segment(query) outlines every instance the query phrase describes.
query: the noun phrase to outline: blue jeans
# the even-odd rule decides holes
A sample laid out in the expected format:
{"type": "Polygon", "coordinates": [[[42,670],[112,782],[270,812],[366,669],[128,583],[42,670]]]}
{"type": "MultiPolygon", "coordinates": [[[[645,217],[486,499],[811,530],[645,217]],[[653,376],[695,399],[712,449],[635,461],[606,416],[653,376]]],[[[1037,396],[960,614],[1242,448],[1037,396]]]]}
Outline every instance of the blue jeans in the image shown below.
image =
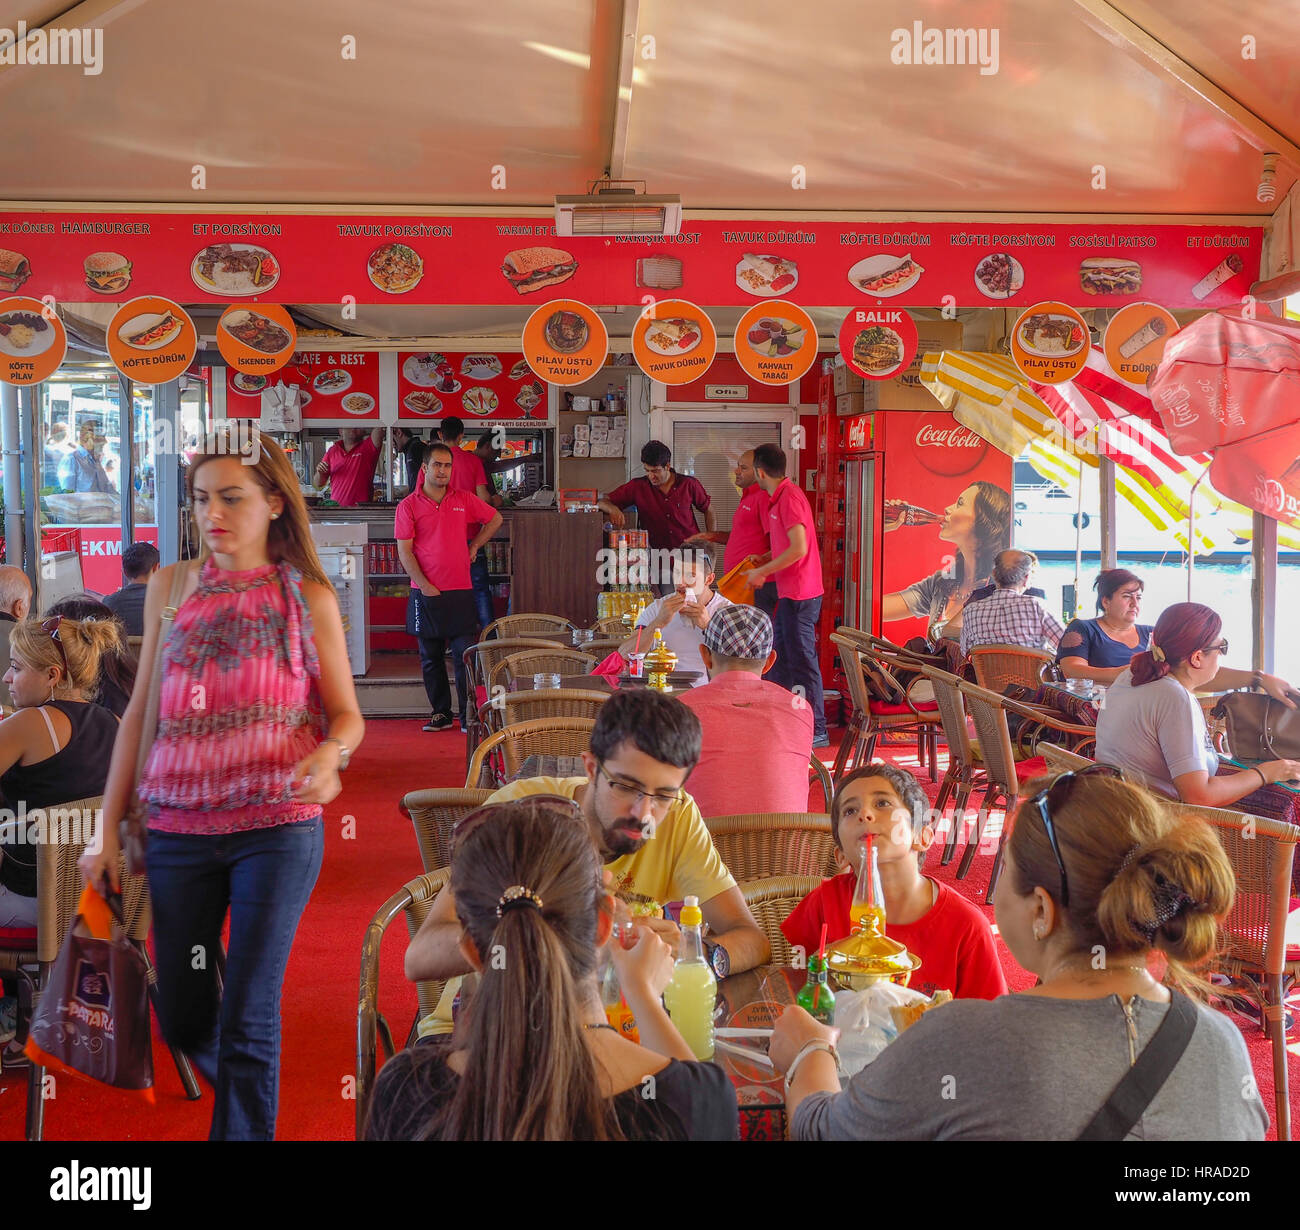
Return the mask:
{"type": "Polygon", "coordinates": [[[168,1042],[183,1049],[216,1091],[211,1140],[273,1140],[278,1106],[282,984],[295,933],[321,867],[324,843],[322,819],[218,836],[149,832],[146,870],[152,902],[160,1023],[168,1042]],[[222,992],[218,992],[216,959],[227,908],[230,914],[230,940],[222,992]]]}
{"type": "Polygon", "coordinates": [[[812,709],[815,741],[827,737],[823,684],[817,657],[816,630],[822,604],[822,596],[802,600],[780,598],[774,619],[775,646],[779,657],[767,678],[793,692],[798,687],[812,709]]]}
{"type": "Polygon", "coordinates": [[[484,549],[470,565],[471,583],[475,598],[475,603],[480,629],[484,629],[492,622],[494,617],[489,568],[484,549]]]}

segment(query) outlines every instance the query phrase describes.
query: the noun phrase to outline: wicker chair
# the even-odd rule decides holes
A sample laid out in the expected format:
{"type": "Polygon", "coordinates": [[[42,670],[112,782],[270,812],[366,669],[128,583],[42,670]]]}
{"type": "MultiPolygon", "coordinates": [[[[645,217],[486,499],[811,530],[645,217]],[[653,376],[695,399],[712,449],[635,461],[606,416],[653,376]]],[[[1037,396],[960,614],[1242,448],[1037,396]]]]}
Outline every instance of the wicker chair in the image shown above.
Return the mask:
{"type": "Polygon", "coordinates": [[[566,618],[542,613],[521,613],[502,616],[492,622],[483,630],[480,639],[526,637],[536,633],[571,632],[576,625],[566,618]]]}
{"type": "Polygon", "coordinates": [[[590,627],[598,637],[617,638],[620,642],[627,637],[628,631],[623,622],[622,616],[616,615],[598,618],[590,627]]]}
{"type": "Polygon", "coordinates": [[[958,835],[971,793],[977,789],[987,789],[987,783],[969,733],[965,703],[960,687],[961,679],[950,673],[928,665],[921,668],[931,684],[940,715],[948,753],[948,767],[941,782],[935,805],[936,810],[941,816],[950,798],[954,801],[954,812],[941,858],[941,865],[947,865],[954,856],[958,835]]]}
{"type": "Polygon", "coordinates": [[[595,719],[570,717],[537,719],[513,724],[490,736],[476,749],[467,775],[466,789],[484,787],[495,789],[517,774],[528,757],[536,755],[577,756],[588,750],[595,719]],[[494,767],[489,760],[500,749],[500,768],[494,767]]]}
{"type": "Polygon", "coordinates": [[[968,655],[975,674],[976,683],[981,687],[1002,694],[1011,684],[1018,684],[1033,688],[1041,686],[1043,668],[1054,662],[1054,655],[1046,651],[1008,644],[990,644],[972,647],[968,655]]]}
{"type": "Polygon", "coordinates": [[[770,813],[714,817],[705,821],[719,855],[737,882],[777,876],[827,876],[836,873],[836,852],[828,814],[788,813],[770,813]]]}
{"type": "MultiPolygon", "coordinates": [[[[867,645],[861,633],[840,628],[829,637],[837,645],[853,704],[853,712],[835,759],[832,774],[836,782],[853,766],[864,764],[872,758],[880,734],[887,731],[916,733],[919,759],[923,764],[928,754],[931,779],[937,781],[937,735],[941,718],[933,699],[914,699],[912,694],[918,685],[917,680],[905,688],[897,679],[886,660],[867,645]]],[[[919,677],[919,684],[929,689],[929,682],[919,677]]]]}
{"type": "Polygon", "coordinates": [[[1075,771],[1096,763],[1084,756],[1047,741],[1041,740],[1035,745],[1035,751],[1043,758],[1048,772],[1053,774],[1075,771]]]}
{"type": "MultiPolygon", "coordinates": [[[[46,808],[48,839],[37,844],[37,925],[33,934],[10,940],[0,951],[0,971],[18,979],[30,994],[31,1009],[34,1014],[52,967],[76,917],[84,882],[76,862],[85,850],[90,828],[102,822],[102,795],[71,801],[46,808]],[[64,828],[63,815],[68,816],[68,829],[64,828]],[[58,840],[69,836],[78,840],[58,840]]],[[[151,916],[145,876],[126,876],[124,858],[118,863],[122,895],[123,925],[113,924],[114,937],[125,935],[142,955],[151,1003],[156,1001],[157,976],[146,945],[151,916]]],[[[26,1139],[42,1140],[44,1124],[43,1067],[33,1064],[29,1067],[26,1112],[26,1139]]],[[[188,1098],[193,1101],[202,1095],[187,1056],[172,1046],[171,1051],[188,1098]]]]}
{"type": "Polygon", "coordinates": [[[467,732],[467,764],[476,746],[487,733],[477,716],[490,699],[489,682],[493,668],[506,657],[518,652],[531,649],[555,649],[554,643],[541,638],[512,638],[482,639],[466,648],[463,657],[469,686],[474,689],[475,694],[466,711],[471,715],[470,728],[467,732]]]}
{"type": "MultiPolygon", "coordinates": [[[[429,913],[435,898],[449,880],[450,869],[444,868],[412,879],[381,906],[368,925],[363,942],[357,1020],[356,1078],[356,1135],[359,1140],[364,1132],[376,1072],[377,1038],[384,1048],[386,1058],[391,1058],[396,1049],[389,1025],[379,1011],[378,1000],[381,946],[386,930],[399,914],[405,914],[409,938],[413,938],[429,913]]],[[[418,1010],[408,1035],[408,1044],[414,1037],[418,1020],[434,1010],[444,989],[444,980],[416,982],[418,1010]]]]}
{"type": "Polygon", "coordinates": [[[1300,973],[1300,961],[1289,960],[1285,935],[1291,892],[1292,869],[1300,827],[1274,820],[1218,808],[1194,806],[1171,801],[1167,805],[1180,815],[1201,818],[1214,828],[1234,870],[1236,881],[1235,903],[1220,928],[1221,953],[1214,960],[1216,970],[1247,983],[1265,1021],[1265,1034],[1272,1042],[1276,1126],[1279,1140],[1290,1140],[1290,1115],[1286,1032],[1284,1024],[1284,999],[1300,973]]]}
{"type": "Polygon", "coordinates": [[[402,813],[411,819],[425,872],[431,872],[450,866],[452,833],[459,820],[484,803],[491,794],[489,790],[457,788],[437,788],[412,791],[404,795],[399,806],[402,813]]]}
{"type": "Polygon", "coordinates": [[[827,815],[833,799],[833,785],[829,769],[818,757],[815,750],[810,755],[809,769],[810,773],[809,780],[810,788],[815,781],[820,786],[827,815]]]}
{"type": "Polygon", "coordinates": [[[821,877],[789,875],[767,877],[739,883],[742,895],[756,922],[771,944],[771,962],[782,965],[789,964],[794,955],[790,944],[781,930],[781,925],[799,903],[822,883],[821,877]]]}
{"type": "Polygon", "coordinates": [[[481,716],[489,733],[494,733],[510,725],[537,718],[577,717],[595,720],[603,703],[611,696],[612,692],[562,688],[499,694],[485,707],[481,716]]]}
{"type": "Polygon", "coordinates": [[[511,679],[520,678],[530,679],[535,673],[552,673],[562,675],[587,675],[593,672],[598,660],[591,655],[577,650],[552,647],[545,650],[534,649],[512,654],[496,663],[489,676],[488,695],[493,696],[493,689],[499,685],[508,688],[511,679]]]}
{"type": "Polygon", "coordinates": [[[1096,727],[1072,722],[1058,710],[1048,705],[1037,705],[1004,696],[1003,703],[1008,712],[1020,719],[1014,738],[1017,751],[1029,756],[1028,748],[1032,747],[1035,754],[1042,755],[1041,749],[1048,744],[1047,731],[1058,735],[1069,750],[1080,753],[1095,747],[1096,727]]]}

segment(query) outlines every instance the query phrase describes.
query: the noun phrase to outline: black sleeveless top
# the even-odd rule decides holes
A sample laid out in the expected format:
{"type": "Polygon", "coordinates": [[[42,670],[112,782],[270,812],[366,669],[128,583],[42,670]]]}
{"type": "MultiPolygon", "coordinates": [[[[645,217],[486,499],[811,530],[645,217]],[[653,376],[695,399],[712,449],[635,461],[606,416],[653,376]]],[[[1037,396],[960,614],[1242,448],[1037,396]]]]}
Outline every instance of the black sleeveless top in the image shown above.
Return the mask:
{"type": "MultiPolygon", "coordinates": [[[[59,709],[71,722],[71,735],[66,745],[44,760],[27,765],[16,764],[0,777],[0,785],[5,807],[17,812],[23,804],[28,812],[79,799],[103,795],[119,722],[112,712],[98,704],[55,700],[44,706],[59,709]]],[[[36,896],[35,846],[26,842],[0,840],[0,884],[20,895],[36,896]]]]}

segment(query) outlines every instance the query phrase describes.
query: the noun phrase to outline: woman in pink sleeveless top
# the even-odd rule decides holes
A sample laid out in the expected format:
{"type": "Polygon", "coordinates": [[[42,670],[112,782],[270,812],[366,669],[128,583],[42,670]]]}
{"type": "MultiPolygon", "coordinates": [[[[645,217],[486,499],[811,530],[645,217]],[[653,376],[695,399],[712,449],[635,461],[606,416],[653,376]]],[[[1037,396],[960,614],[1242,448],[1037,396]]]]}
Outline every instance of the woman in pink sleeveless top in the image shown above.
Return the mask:
{"type": "Polygon", "coordinates": [[[241,439],[229,429],[192,460],[187,479],[204,546],[200,559],[165,568],[149,582],[139,676],[116,743],[105,794],[103,851],[82,859],[87,879],[98,886],[106,870],[115,876],[119,850],[118,825],[130,799],[162,612],[177,568],[186,570],[177,613],[162,654],[158,732],[137,790],[148,809],[147,868],[153,911],[161,1025],[169,1042],[184,1049],[217,1091],[210,1139],[272,1139],[278,1102],[281,987],[295,931],[320,869],[323,850],[322,806],[341,792],[339,773],[364,735],[337,600],[316,556],[297,478],[282,450],[265,435],[241,439]],[[221,929],[229,910],[230,934],[222,990],[218,982],[221,929]]]}

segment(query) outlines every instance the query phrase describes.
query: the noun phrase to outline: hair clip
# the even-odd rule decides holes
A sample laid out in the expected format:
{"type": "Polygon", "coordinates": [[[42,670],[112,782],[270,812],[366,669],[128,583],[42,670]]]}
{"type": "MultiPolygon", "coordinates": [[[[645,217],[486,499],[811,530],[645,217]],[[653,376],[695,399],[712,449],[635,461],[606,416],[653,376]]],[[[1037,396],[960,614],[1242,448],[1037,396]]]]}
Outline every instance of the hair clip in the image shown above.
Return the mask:
{"type": "Polygon", "coordinates": [[[540,911],[543,907],[543,902],[539,895],[522,885],[515,885],[507,888],[498,900],[496,912],[498,918],[502,917],[504,913],[513,908],[532,907],[540,911]]]}

